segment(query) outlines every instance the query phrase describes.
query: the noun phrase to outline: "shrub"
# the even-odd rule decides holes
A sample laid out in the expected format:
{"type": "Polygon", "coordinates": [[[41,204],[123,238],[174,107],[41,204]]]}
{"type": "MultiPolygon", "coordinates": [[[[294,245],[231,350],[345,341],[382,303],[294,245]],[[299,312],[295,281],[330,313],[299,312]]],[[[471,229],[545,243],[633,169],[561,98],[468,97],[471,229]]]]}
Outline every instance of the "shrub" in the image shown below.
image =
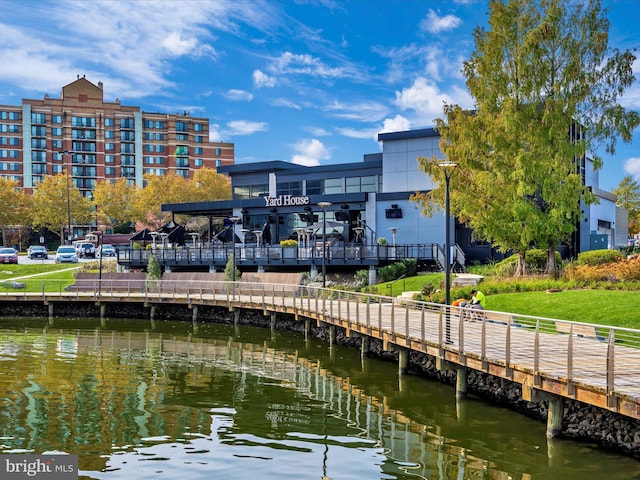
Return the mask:
{"type": "Polygon", "coordinates": [[[379,237],[377,240],[378,245],[387,245],[387,239],[384,237],[379,237]]]}
{"type": "Polygon", "coordinates": [[[296,248],[298,245],[298,241],[294,239],[286,239],[280,241],[280,246],[283,248],[296,248]]]}
{"type": "Polygon", "coordinates": [[[624,254],[617,250],[602,249],[600,250],[593,250],[579,253],[577,259],[574,263],[576,265],[588,265],[592,266],[597,265],[612,263],[624,258],[624,254]]]}
{"type": "Polygon", "coordinates": [[[354,277],[354,281],[356,285],[356,288],[362,288],[368,286],[369,282],[369,271],[365,269],[363,269],[355,272],[354,277]]]}

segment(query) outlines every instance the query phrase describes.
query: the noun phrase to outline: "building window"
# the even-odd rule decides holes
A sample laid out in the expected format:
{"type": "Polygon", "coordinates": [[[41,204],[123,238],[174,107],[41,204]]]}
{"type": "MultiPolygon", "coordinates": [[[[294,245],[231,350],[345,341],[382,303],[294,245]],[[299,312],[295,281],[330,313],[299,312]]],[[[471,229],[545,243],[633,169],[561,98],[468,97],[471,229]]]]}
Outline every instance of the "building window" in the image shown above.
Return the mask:
{"type": "Polygon", "coordinates": [[[204,129],[204,125],[199,123],[195,123],[194,126],[194,131],[197,132],[202,132],[204,129]]]}
{"type": "Polygon", "coordinates": [[[189,147],[185,145],[178,145],[176,148],[175,155],[178,156],[188,156],[189,154],[189,147]]]}
{"type": "Polygon", "coordinates": [[[176,121],[176,131],[179,132],[187,132],[189,131],[188,124],[187,122],[176,121]]]}
{"type": "Polygon", "coordinates": [[[215,156],[221,156],[221,148],[216,148],[215,151],[215,156]]]}
{"type": "Polygon", "coordinates": [[[61,149],[63,145],[62,140],[52,140],[52,147],[54,148],[61,149]]]}
{"type": "Polygon", "coordinates": [[[122,155],[121,158],[121,165],[131,166],[135,165],[135,156],[131,155],[122,155]]]}
{"type": "Polygon", "coordinates": [[[59,164],[56,164],[52,165],[52,173],[54,174],[58,174],[63,173],[63,166],[59,164]]]}
{"type": "Polygon", "coordinates": [[[259,184],[261,185],[238,186],[234,187],[233,194],[233,199],[240,199],[257,198],[268,195],[268,184],[259,184]]]}
{"type": "Polygon", "coordinates": [[[113,155],[105,155],[105,163],[109,163],[111,164],[115,163],[115,156],[113,155]]]}
{"type": "Polygon", "coordinates": [[[31,155],[33,163],[34,162],[46,162],[46,152],[42,151],[32,151],[31,155]]]}
{"type": "Polygon", "coordinates": [[[204,141],[204,136],[198,135],[197,134],[194,138],[195,143],[203,143],[204,141]]]}
{"type": "Polygon", "coordinates": [[[202,167],[203,165],[203,159],[199,158],[196,158],[194,161],[194,166],[197,167],[202,167]]]}
{"type": "Polygon", "coordinates": [[[120,145],[120,152],[123,153],[135,153],[135,144],[131,143],[132,144],[127,143],[123,143],[121,144],[120,145]]]}
{"type": "Polygon", "coordinates": [[[105,139],[114,139],[115,137],[115,131],[111,130],[106,130],[105,133],[105,139]]]}
{"type": "Polygon", "coordinates": [[[220,159],[216,159],[215,163],[216,167],[220,167],[222,165],[222,161],[220,159]]]}
{"type": "Polygon", "coordinates": [[[122,177],[129,178],[134,178],[135,176],[135,168],[133,167],[122,167],[122,177]]]}
{"type": "Polygon", "coordinates": [[[105,151],[115,151],[115,144],[113,143],[105,143],[105,151]]]}
{"type": "Polygon", "coordinates": [[[106,167],[105,170],[105,175],[115,176],[115,167],[106,167]]]}
{"type": "Polygon", "coordinates": [[[135,139],[135,132],[131,131],[121,131],[120,133],[120,137],[121,141],[134,141],[135,139]]]}
{"type": "Polygon", "coordinates": [[[153,164],[154,162],[154,157],[148,156],[144,156],[143,159],[144,164],[146,165],[153,164]]]}
{"type": "Polygon", "coordinates": [[[46,114],[42,113],[32,113],[31,116],[31,120],[32,124],[46,124],[46,114]]]}
{"type": "Polygon", "coordinates": [[[189,167],[189,159],[187,158],[181,157],[177,157],[176,160],[176,166],[179,167],[189,167]]]}
{"type": "Polygon", "coordinates": [[[197,155],[203,155],[204,152],[202,151],[204,150],[203,147],[194,147],[194,154],[197,155]]]}
{"type": "Polygon", "coordinates": [[[285,195],[302,196],[302,181],[295,181],[293,182],[283,182],[277,184],[277,195],[285,195]]]}
{"type": "Polygon", "coordinates": [[[313,195],[319,195],[323,194],[324,186],[324,180],[306,180],[306,196],[313,195]]]}
{"type": "Polygon", "coordinates": [[[52,115],[52,123],[55,124],[61,124],[62,122],[62,116],[60,115],[52,115]]]}
{"type": "Polygon", "coordinates": [[[363,177],[347,177],[345,180],[346,185],[345,188],[346,193],[365,192],[376,192],[376,176],[365,176],[363,177]]]}
{"type": "Polygon", "coordinates": [[[123,129],[134,129],[135,126],[134,121],[132,118],[124,118],[120,119],[120,128],[123,129]]]}
{"type": "Polygon", "coordinates": [[[163,153],[165,150],[165,146],[163,145],[155,145],[155,152],[158,153],[163,153]]]}
{"type": "Polygon", "coordinates": [[[115,122],[114,118],[105,117],[104,121],[105,127],[113,127],[115,126],[115,122]]]}
{"type": "Polygon", "coordinates": [[[71,123],[72,127],[84,127],[95,128],[96,125],[95,118],[91,117],[77,117],[73,116],[72,119],[71,123]]]}
{"type": "Polygon", "coordinates": [[[42,126],[31,126],[32,136],[37,137],[46,137],[46,127],[42,126]]]}
{"type": "Polygon", "coordinates": [[[188,141],[189,139],[189,135],[187,134],[176,134],[176,140],[179,141],[188,141]]]}
{"type": "Polygon", "coordinates": [[[332,194],[336,194],[343,193],[342,186],[342,179],[338,178],[332,179],[325,179],[324,184],[324,195],[332,194]]]}
{"type": "Polygon", "coordinates": [[[46,139],[34,138],[33,137],[31,141],[32,145],[32,148],[37,149],[46,149],[46,139]]]}

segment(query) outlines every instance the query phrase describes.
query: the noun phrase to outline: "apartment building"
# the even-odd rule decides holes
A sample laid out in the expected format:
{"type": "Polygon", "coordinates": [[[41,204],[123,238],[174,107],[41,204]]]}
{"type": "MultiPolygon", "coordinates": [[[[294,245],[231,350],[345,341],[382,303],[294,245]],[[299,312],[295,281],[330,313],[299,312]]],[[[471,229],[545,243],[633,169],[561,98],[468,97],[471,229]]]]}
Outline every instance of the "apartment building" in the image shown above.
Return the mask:
{"type": "Polygon", "coordinates": [[[104,100],[102,81],[96,85],[79,75],[77,80],[63,87],[60,98],[52,98],[47,95],[41,100],[23,99],[20,106],[0,105],[0,175],[17,180],[24,191],[31,192],[46,175],[69,173],[71,181],[84,195],[90,197],[97,182],[103,179],[127,178],[130,183],[144,188],[144,174],[161,175],[172,173],[189,178],[200,168],[214,168],[234,164],[234,143],[209,142],[209,120],[188,115],[144,112],[137,106],[122,105],[119,99],[109,102],[104,100]]]}

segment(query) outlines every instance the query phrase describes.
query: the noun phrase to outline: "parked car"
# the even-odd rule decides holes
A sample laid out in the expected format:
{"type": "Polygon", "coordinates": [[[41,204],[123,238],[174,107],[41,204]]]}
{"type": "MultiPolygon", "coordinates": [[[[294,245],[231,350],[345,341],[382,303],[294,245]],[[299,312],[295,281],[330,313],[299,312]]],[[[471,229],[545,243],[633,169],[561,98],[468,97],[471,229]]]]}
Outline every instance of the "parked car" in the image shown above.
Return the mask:
{"type": "Polygon", "coordinates": [[[8,247],[0,247],[0,263],[13,264],[18,264],[18,252],[14,248],[8,247]]]}
{"type": "Polygon", "coordinates": [[[33,259],[37,258],[48,259],[48,253],[47,249],[43,246],[35,245],[33,245],[28,248],[27,255],[29,259],[33,259]]]}
{"type": "Polygon", "coordinates": [[[116,256],[116,250],[114,246],[109,244],[104,244],[99,247],[97,251],[96,256],[101,257],[99,256],[108,257],[112,257],[116,256]]]}
{"type": "Polygon", "coordinates": [[[66,245],[68,246],[61,246],[57,248],[55,262],[58,263],[68,262],[69,263],[76,263],[79,261],[76,253],[76,249],[72,246],[66,245]]]}
{"type": "Polygon", "coordinates": [[[95,246],[91,243],[85,242],[81,242],[76,245],[76,255],[80,258],[95,258],[96,252],[95,246]]]}

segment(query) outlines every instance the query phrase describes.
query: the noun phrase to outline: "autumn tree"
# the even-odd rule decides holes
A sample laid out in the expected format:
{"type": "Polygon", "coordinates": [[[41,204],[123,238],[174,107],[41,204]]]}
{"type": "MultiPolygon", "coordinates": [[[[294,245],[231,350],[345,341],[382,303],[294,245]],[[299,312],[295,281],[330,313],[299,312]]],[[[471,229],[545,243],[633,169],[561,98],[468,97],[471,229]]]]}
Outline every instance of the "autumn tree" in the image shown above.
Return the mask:
{"type": "Polygon", "coordinates": [[[34,227],[45,227],[59,234],[62,242],[64,238],[64,230],[68,222],[68,205],[72,224],[86,224],[90,222],[94,213],[93,203],[81,194],[80,190],[74,185],[67,183],[68,179],[65,175],[47,175],[38,185],[31,198],[31,218],[34,227]]]}
{"type": "Polygon", "coordinates": [[[164,224],[171,220],[171,212],[163,212],[161,209],[162,204],[173,203],[184,203],[188,201],[192,193],[193,186],[189,180],[183,177],[171,174],[161,176],[151,175],[145,175],[144,179],[146,184],[145,188],[137,191],[132,211],[134,219],[142,225],[155,230],[164,224]]]}
{"type": "Polygon", "coordinates": [[[231,185],[230,178],[225,175],[219,174],[216,170],[207,168],[202,168],[195,171],[192,181],[193,187],[188,201],[198,202],[222,200],[231,199],[231,185]]]}
{"type": "MultiPolygon", "coordinates": [[[[619,98],[634,80],[632,66],[635,56],[629,51],[622,52],[608,48],[609,23],[599,0],[491,0],[489,29],[477,28],[474,33],[475,49],[463,68],[467,86],[476,104],[472,112],[455,105],[444,105],[444,119],[436,119],[436,126],[441,136],[440,147],[447,160],[458,165],[452,181],[451,198],[452,212],[478,234],[489,240],[502,251],[511,251],[518,255],[517,275],[524,275],[526,268],[526,251],[533,245],[548,249],[547,273],[556,273],[555,252],[558,244],[574,231],[581,216],[581,204],[590,205],[596,198],[583,184],[579,164],[587,153],[604,147],[608,153],[614,154],[617,137],[628,143],[631,139],[631,132],[640,122],[639,113],[626,111],[619,103],[619,98]]],[[[414,196],[428,213],[433,203],[443,205],[444,185],[440,181],[440,186],[432,192],[414,196]]],[[[418,158],[421,169],[435,178],[442,178],[438,158],[418,158]]],[[[600,168],[601,158],[593,156],[594,168],[600,168]]]]}
{"type": "Polygon", "coordinates": [[[629,234],[636,234],[640,232],[640,185],[637,181],[633,180],[631,176],[625,176],[617,187],[612,191],[617,197],[616,205],[627,210],[629,214],[629,234]]]}
{"type": "Polygon", "coordinates": [[[0,205],[3,205],[0,209],[0,245],[4,245],[6,240],[5,237],[5,228],[11,225],[23,225],[29,223],[27,213],[26,205],[27,199],[16,180],[0,177],[0,205]]]}
{"type": "Polygon", "coordinates": [[[121,226],[129,224],[134,221],[134,205],[137,193],[137,187],[128,183],[127,178],[120,178],[112,182],[108,180],[99,181],[96,185],[93,192],[93,197],[96,208],[98,219],[104,223],[113,226],[114,230],[121,226]]]}

